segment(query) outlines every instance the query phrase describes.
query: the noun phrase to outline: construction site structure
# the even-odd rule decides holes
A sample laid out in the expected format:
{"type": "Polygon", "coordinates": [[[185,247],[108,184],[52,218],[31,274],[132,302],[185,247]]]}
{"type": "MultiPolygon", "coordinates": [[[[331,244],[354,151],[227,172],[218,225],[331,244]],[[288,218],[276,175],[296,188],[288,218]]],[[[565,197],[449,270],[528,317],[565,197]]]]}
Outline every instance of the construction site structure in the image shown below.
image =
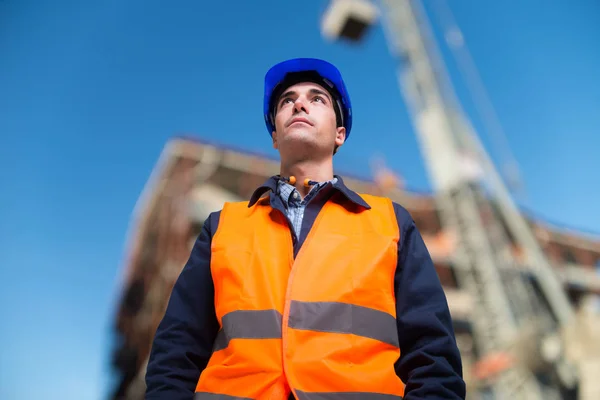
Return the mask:
{"type": "MultiPolygon", "coordinates": [[[[178,137],[167,143],[136,205],[130,227],[119,291],[120,297],[115,313],[114,342],[111,359],[116,384],[111,390],[113,399],[140,400],[144,398],[144,374],[153,336],[165,310],[172,287],[189,256],[194,242],[208,213],[221,209],[226,201],[247,200],[253,191],[269,177],[279,172],[279,161],[264,156],[228,148],[189,137],[178,137]]],[[[372,179],[352,177],[337,170],[348,186],[358,192],[384,195],[407,208],[424,238],[447,296],[464,365],[464,370],[469,392],[474,394],[476,386],[472,371],[476,361],[472,326],[475,305],[478,300],[460,286],[453,266],[457,243],[450,232],[444,229],[435,197],[431,194],[399,189],[397,186],[379,185],[372,179]]],[[[588,234],[530,217],[527,221],[552,265],[577,316],[587,328],[572,335],[579,347],[573,349],[574,355],[587,364],[600,366],[600,345],[593,335],[600,327],[600,314],[591,306],[600,295],[600,277],[595,268],[600,259],[600,236],[588,234]],[[589,343],[599,348],[591,352],[589,343]]],[[[511,251],[518,256],[523,253],[512,244],[511,251]]]]}
{"type": "Polygon", "coordinates": [[[451,263],[459,287],[476,300],[473,308],[472,329],[479,369],[477,376],[480,391],[498,399],[540,399],[577,398],[582,383],[576,362],[569,357],[565,340],[567,331],[576,324],[574,310],[560,281],[529,226],[514,203],[501,177],[480,141],[455,94],[422,2],[414,0],[382,0],[376,3],[366,0],[333,0],[321,21],[323,33],[328,38],[359,41],[371,25],[381,16],[391,55],[396,62],[399,86],[409,110],[433,187],[443,229],[456,241],[451,263]],[[516,246],[519,256],[512,251],[516,246]]]}

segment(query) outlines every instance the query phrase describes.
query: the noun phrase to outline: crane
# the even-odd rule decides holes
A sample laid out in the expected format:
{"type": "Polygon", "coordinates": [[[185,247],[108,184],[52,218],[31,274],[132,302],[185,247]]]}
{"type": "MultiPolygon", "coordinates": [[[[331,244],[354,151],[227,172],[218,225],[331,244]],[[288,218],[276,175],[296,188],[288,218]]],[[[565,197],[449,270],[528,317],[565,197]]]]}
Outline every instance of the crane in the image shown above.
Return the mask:
{"type": "Polygon", "coordinates": [[[574,311],[558,277],[547,259],[529,226],[517,207],[462,108],[452,86],[422,4],[413,0],[332,0],[322,19],[322,34],[329,39],[361,40],[369,28],[381,19],[390,53],[396,62],[399,87],[407,105],[434,191],[443,229],[451,234],[455,241],[453,267],[459,286],[473,297],[475,306],[471,322],[476,350],[483,366],[495,360],[494,364],[502,366],[490,372],[494,379],[482,376],[481,390],[499,399],[538,399],[567,398],[576,396],[578,384],[576,370],[566,357],[562,343],[562,332],[573,320],[574,311]],[[523,257],[517,257],[512,250],[515,246],[523,251],[523,257]]]}

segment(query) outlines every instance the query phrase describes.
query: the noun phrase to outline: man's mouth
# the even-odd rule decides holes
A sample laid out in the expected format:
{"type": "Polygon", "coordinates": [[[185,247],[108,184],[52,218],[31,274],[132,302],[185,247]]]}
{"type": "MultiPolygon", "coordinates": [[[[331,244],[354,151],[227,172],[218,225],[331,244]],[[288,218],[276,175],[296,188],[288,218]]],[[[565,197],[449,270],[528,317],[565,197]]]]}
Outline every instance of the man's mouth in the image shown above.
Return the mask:
{"type": "Polygon", "coordinates": [[[303,123],[308,125],[312,125],[308,119],[304,118],[296,118],[292,119],[288,126],[290,126],[299,123],[303,123]]]}

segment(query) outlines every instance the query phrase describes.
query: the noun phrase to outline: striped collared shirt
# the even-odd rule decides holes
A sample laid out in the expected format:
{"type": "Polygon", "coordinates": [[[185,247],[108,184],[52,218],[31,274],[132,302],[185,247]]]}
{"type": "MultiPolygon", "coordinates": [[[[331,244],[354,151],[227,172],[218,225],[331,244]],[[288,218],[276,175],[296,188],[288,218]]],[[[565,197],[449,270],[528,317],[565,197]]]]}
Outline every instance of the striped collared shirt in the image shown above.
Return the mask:
{"type": "Polygon", "coordinates": [[[307,205],[310,201],[326,184],[330,182],[333,184],[338,180],[334,177],[331,181],[321,182],[313,186],[305,198],[303,200],[295,187],[283,181],[278,181],[279,195],[286,207],[286,214],[292,224],[296,237],[300,237],[300,232],[305,209],[307,205]]]}

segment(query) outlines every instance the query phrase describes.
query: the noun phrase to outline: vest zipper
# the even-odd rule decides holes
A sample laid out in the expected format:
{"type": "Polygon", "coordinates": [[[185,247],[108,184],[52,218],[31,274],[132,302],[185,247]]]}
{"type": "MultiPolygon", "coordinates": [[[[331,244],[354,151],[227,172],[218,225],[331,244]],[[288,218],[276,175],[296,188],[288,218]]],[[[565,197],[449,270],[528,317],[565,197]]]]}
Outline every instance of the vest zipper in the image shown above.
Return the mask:
{"type": "Polygon", "coordinates": [[[293,267],[294,265],[294,245],[294,230],[291,222],[285,213],[279,210],[281,214],[287,222],[291,240],[291,246],[289,256],[289,273],[286,291],[284,309],[282,323],[282,361],[284,373],[288,385],[292,394],[293,398],[296,398],[292,385],[288,378],[289,374],[286,360],[287,354],[287,331],[290,303],[290,296],[293,278],[295,272],[293,267]]]}
{"type": "MultiPolygon", "coordinates": [[[[287,334],[289,317],[289,313],[291,302],[291,291],[296,270],[294,269],[295,260],[301,255],[302,251],[310,242],[310,240],[314,231],[318,226],[323,214],[323,208],[317,216],[310,231],[309,231],[305,240],[304,241],[302,248],[299,249],[298,254],[294,258],[294,244],[292,239],[292,244],[290,256],[290,272],[287,285],[286,292],[284,309],[282,327],[282,358],[284,373],[287,379],[289,375],[286,359],[287,347],[287,334]]],[[[296,400],[297,396],[294,388],[288,380],[288,382],[292,394],[296,400]]],[[[292,225],[290,231],[292,238],[295,236],[292,225]]],[[[288,222],[290,224],[289,220],[284,212],[282,214],[288,222]]],[[[322,207],[325,208],[326,204],[322,207]]]]}

